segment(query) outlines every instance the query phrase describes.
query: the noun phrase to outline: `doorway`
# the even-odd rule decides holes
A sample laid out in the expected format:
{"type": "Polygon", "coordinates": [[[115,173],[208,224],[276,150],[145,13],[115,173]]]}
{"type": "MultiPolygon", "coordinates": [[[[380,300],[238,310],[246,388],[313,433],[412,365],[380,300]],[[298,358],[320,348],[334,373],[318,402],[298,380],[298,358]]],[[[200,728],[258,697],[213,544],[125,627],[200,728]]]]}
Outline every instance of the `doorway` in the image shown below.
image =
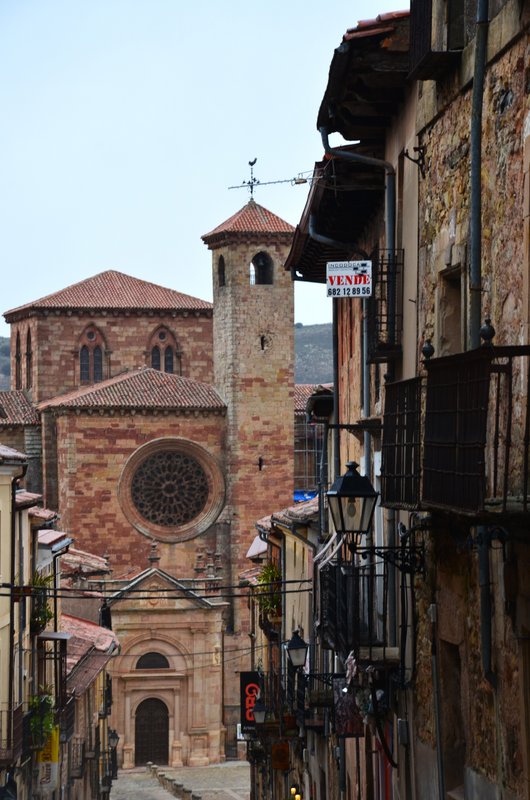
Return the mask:
{"type": "Polygon", "coordinates": [[[142,766],[149,762],[159,765],[167,765],[169,749],[168,743],[169,731],[169,716],[167,706],[160,699],[150,698],[141,702],[136,711],[135,738],[135,766],[142,766]]]}

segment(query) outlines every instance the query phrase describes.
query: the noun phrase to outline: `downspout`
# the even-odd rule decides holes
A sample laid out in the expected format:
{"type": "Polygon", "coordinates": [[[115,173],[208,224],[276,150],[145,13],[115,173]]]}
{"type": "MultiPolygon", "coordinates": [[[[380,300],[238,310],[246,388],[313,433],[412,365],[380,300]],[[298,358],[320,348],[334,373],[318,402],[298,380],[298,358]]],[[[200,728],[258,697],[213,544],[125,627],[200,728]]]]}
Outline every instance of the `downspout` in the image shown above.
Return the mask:
{"type": "Polygon", "coordinates": [[[441,703],[440,680],[437,646],[437,605],[434,603],[429,607],[428,612],[431,622],[431,662],[435,724],[438,788],[438,794],[439,800],[445,800],[446,795],[445,790],[445,784],[444,763],[442,747],[441,712],[441,703]]]}
{"type": "Polygon", "coordinates": [[[469,309],[468,350],[480,347],[482,272],[481,267],[482,245],[481,216],[482,206],[481,202],[482,130],[483,100],[487,52],[488,24],[488,0],[478,0],[475,42],[475,53],[470,138],[470,230],[469,309]]]}
{"type": "Polygon", "coordinates": [[[490,586],[491,582],[489,549],[490,550],[491,535],[486,526],[477,526],[477,535],[479,572],[480,602],[481,657],[485,678],[495,690],[497,683],[497,675],[493,672],[491,663],[492,651],[492,607],[490,586]]]}

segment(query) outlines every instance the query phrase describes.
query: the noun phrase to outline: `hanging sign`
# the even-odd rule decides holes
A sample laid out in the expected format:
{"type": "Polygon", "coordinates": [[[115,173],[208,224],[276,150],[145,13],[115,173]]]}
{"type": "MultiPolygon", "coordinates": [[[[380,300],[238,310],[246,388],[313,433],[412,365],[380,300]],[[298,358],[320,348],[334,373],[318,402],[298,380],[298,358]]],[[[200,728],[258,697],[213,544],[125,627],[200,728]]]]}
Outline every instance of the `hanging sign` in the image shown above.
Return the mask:
{"type": "Polygon", "coordinates": [[[363,298],[371,296],[372,292],[372,262],[367,260],[365,261],[347,261],[327,262],[326,269],[327,282],[327,297],[359,297],[363,298]]]}
{"type": "Polygon", "coordinates": [[[54,726],[43,749],[39,751],[37,755],[38,773],[38,792],[44,795],[54,792],[58,786],[59,762],[59,726],[54,726]]]}
{"type": "Polygon", "coordinates": [[[254,705],[260,692],[260,676],[256,670],[251,672],[240,672],[240,696],[241,718],[241,731],[244,735],[255,731],[255,723],[253,711],[254,705]]]}

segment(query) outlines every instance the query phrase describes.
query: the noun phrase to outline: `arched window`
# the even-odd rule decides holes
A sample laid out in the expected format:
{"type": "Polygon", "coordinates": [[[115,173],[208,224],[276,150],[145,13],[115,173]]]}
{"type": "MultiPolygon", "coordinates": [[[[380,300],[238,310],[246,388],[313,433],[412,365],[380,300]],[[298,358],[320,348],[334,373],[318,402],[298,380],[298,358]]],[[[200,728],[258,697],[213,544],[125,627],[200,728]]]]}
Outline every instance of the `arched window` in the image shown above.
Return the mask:
{"type": "Polygon", "coordinates": [[[154,346],[151,351],[151,366],[155,369],[160,370],[161,366],[160,357],[160,349],[158,346],[154,346]]]}
{"type": "Polygon", "coordinates": [[[170,665],[168,659],[163,654],[156,652],[149,652],[142,655],[138,660],[136,664],[136,669],[169,669],[170,665]]]}
{"type": "Polygon", "coordinates": [[[99,382],[104,379],[104,360],[105,342],[101,333],[95,326],[89,325],[85,330],[80,338],[79,345],[79,381],[83,384],[99,382]]]}
{"type": "Polygon", "coordinates": [[[21,349],[20,334],[18,331],[16,337],[15,362],[15,388],[19,391],[22,387],[21,362],[21,349]]]}
{"type": "Polygon", "coordinates": [[[89,382],[90,377],[89,354],[89,350],[87,346],[83,345],[80,351],[80,380],[83,384],[89,382]]]}
{"type": "Polygon", "coordinates": [[[166,373],[174,373],[174,352],[172,346],[167,346],[164,352],[164,369],[166,373]]]}
{"type": "Polygon", "coordinates": [[[101,346],[97,345],[94,349],[93,354],[93,366],[94,374],[93,378],[94,382],[100,382],[103,378],[103,358],[101,346]]]}
{"type": "Polygon", "coordinates": [[[226,285],[225,264],[224,256],[220,256],[218,263],[218,286],[221,287],[226,285]]]}
{"type": "Polygon", "coordinates": [[[151,337],[148,350],[151,361],[150,365],[153,369],[162,370],[167,373],[175,373],[180,374],[180,355],[174,335],[165,326],[157,329],[151,337]]]}
{"type": "Polygon", "coordinates": [[[26,389],[28,390],[32,388],[32,347],[31,332],[32,331],[28,330],[26,340],[26,389]]]}
{"type": "Polygon", "coordinates": [[[266,253],[261,251],[255,255],[249,267],[250,285],[269,285],[273,284],[273,263],[271,257],[266,253]]]}

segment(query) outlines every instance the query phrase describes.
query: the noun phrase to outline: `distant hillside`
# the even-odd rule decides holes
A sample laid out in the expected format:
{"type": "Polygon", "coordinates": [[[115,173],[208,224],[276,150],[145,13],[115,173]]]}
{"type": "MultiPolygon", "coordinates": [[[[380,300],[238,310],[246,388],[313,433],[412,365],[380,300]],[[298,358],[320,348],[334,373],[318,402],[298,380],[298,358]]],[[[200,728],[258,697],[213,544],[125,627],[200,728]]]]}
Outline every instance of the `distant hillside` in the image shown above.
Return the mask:
{"type": "Polygon", "coordinates": [[[332,338],[332,323],[325,324],[304,326],[297,322],[295,326],[295,383],[318,384],[331,383],[333,379],[332,338]]]}
{"type": "MultiPolygon", "coordinates": [[[[295,328],[295,382],[317,384],[332,382],[332,324],[312,325],[303,325],[298,322],[295,328]]],[[[0,390],[9,389],[10,383],[9,338],[0,337],[0,390]]]]}
{"type": "Polygon", "coordinates": [[[9,338],[4,337],[0,337],[0,390],[5,390],[10,388],[10,371],[9,348],[9,338]]]}

